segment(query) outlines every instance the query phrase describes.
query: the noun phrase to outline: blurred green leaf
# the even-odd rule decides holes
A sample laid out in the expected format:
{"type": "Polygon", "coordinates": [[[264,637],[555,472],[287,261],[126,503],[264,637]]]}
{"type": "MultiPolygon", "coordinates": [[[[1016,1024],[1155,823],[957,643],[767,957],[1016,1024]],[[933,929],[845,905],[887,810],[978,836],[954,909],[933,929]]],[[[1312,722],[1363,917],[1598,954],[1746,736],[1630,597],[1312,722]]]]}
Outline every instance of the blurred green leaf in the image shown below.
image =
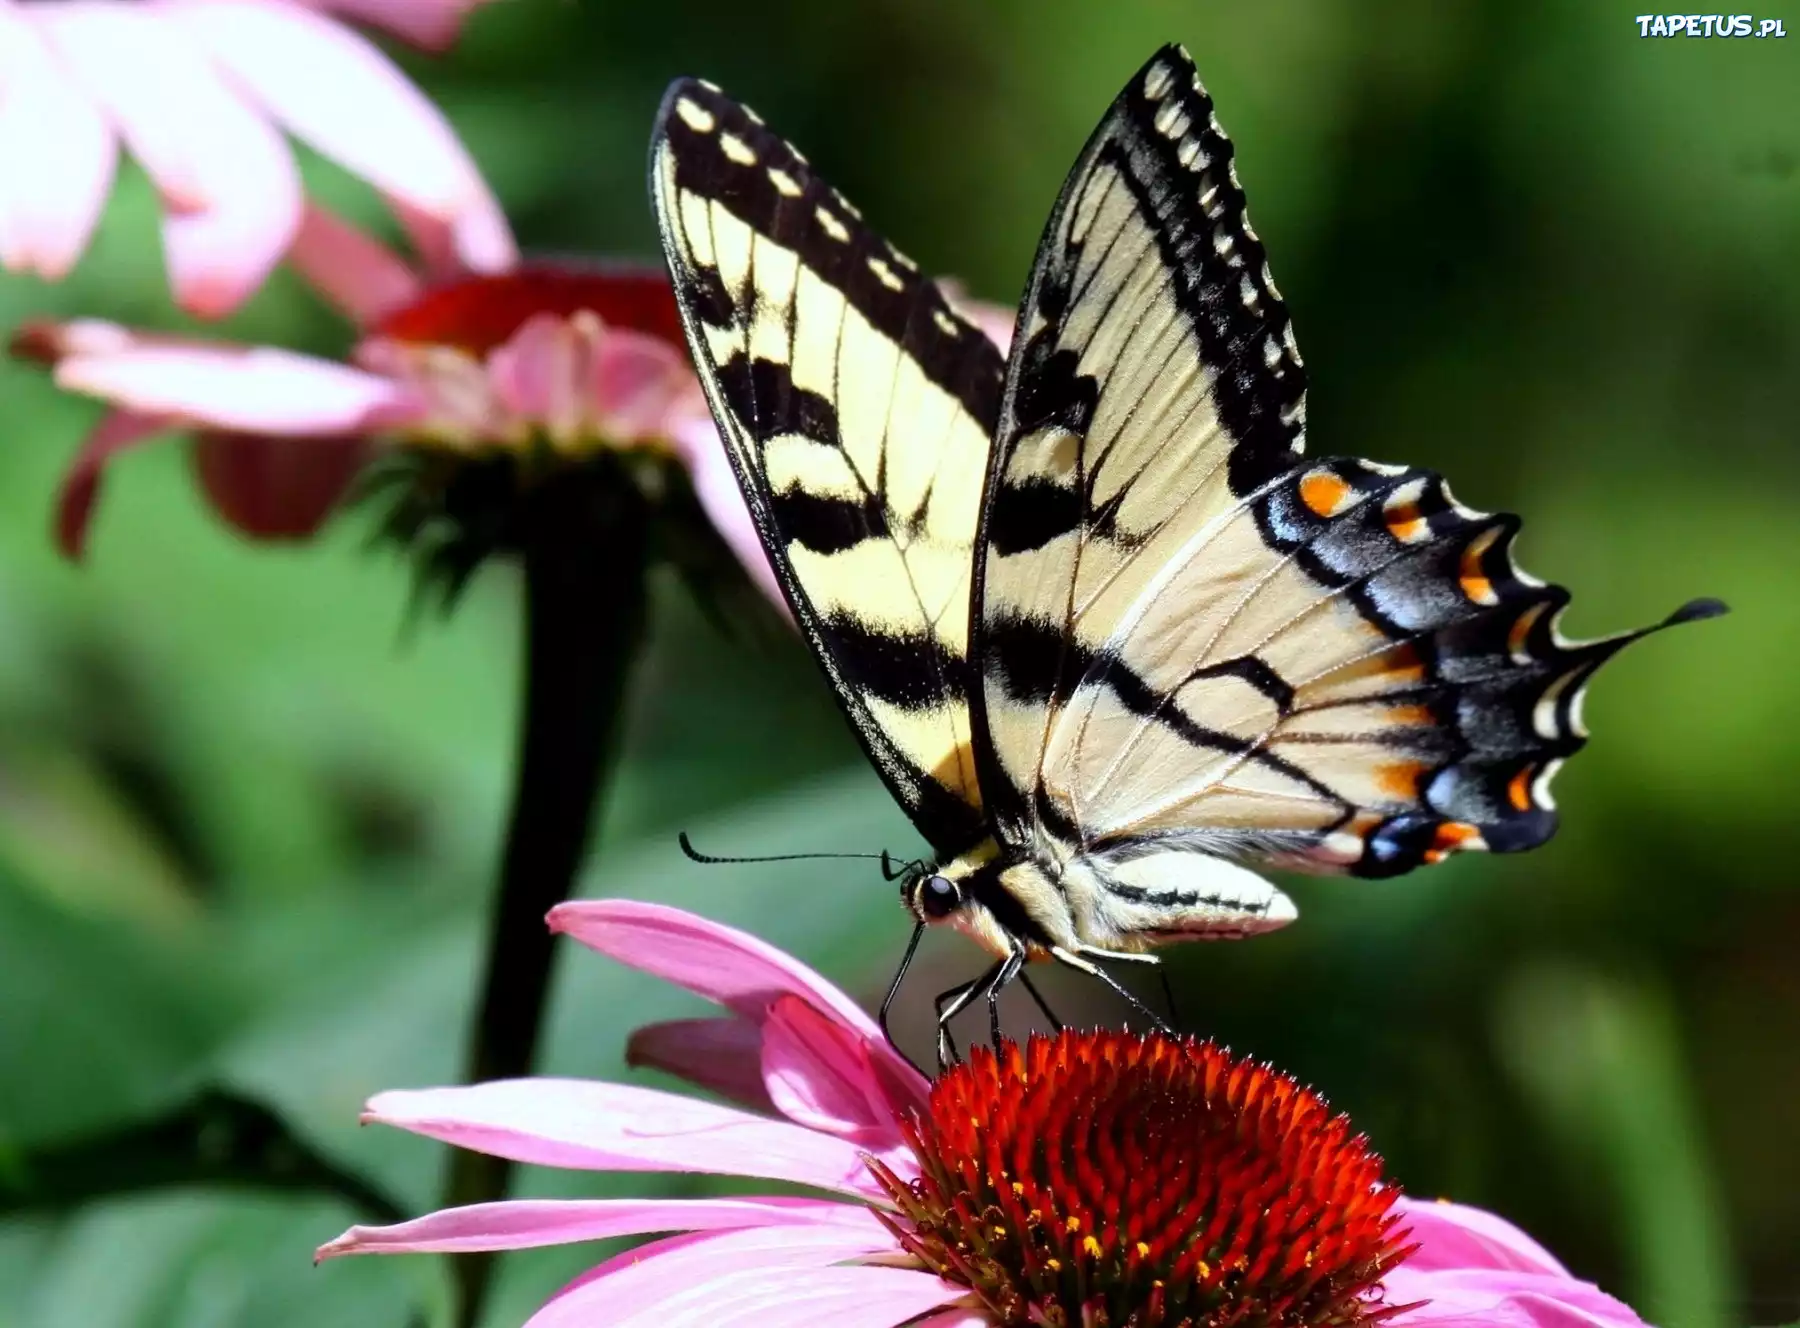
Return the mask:
{"type": "MultiPolygon", "coordinates": [[[[234,1328],[313,1328],[322,1323],[404,1325],[426,1321],[419,1308],[434,1297],[434,1267],[424,1259],[345,1259],[328,1273],[311,1267],[310,1252],[321,1230],[333,1235],[353,1218],[347,1210],[319,1202],[259,1200],[194,1192],[142,1197],[99,1205],[61,1226],[45,1245],[27,1286],[0,1281],[0,1303],[21,1307],[19,1323],[35,1328],[234,1328]]],[[[0,1223],[1,1250],[16,1223],[0,1223]]]]}
{"type": "Polygon", "coordinates": [[[140,1191],[203,1186],[226,1187],[241,1191],[324,1193],[354,1207],[366,1220],[393,1222],[402,1216],[392,1201],[358,1178],[325,1161],[288,1131],[283,1121],[261,1104],[209,1087],[168,1113],[116,1129],[0,1156],[0,1214],[23,1210],[63,1210],[140,1191]]]}
{"type": "Polygon", "coordinates": [[[1609,1219],[1620,1228],[1631,1263],[1631,1285],[1625,1297],[1650,1321],[1681,1328],[1730,1328],[1736,1299],[1720,1208],[1688,1085],[1690,1075],[1666,996],[1645,983],[1625,981],[1579,966],[1546,962],[1520,970],[1501,994],[1496,1013],[1500,1050],[1521,1091],[1548,1130],[1609,1193],[1609,1219]]]}
{"type": "Polygon", "coordinates": [[[7,1012],[0,1033],[0,1145],[9,1150],[44,1141],[59,1140],[152,1112],[178,1099],[193,1082],[236,1011],[232,992],[195,936],[164,936],[154,945],[118,926],[77,919],[13,885],[0,872],[0,1010],[7,1012]]]}

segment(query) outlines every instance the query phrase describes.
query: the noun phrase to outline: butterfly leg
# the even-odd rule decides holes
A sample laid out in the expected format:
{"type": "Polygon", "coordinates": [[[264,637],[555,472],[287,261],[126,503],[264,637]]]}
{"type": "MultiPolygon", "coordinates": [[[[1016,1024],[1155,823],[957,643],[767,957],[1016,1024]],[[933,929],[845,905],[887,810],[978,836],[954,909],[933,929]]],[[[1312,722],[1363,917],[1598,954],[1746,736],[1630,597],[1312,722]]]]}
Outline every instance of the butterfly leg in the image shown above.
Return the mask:
{"type": "Polygon", "coordinates": [[[1159,955],[1130,952],[1116,952],[1084,947],[1079,952],[1083,957],[1097,961],[1113,961],[1131,963],[1155,968],[1163,991],[1170,1024],[1180,1024],[1180,1020],[1166,964],[1159,955]]]}
{"type": "Polygon", "coordinates": [[[937,1015],[937,1063],[940,1074],[948,1065],[958,1062],[961,1058],[948,1027],[949,1020],[966,1007],[981,984],[981,979],[975,979],[940,994],[935,1000],[937,1015]]]}
{"type": "Polygon", "coordinates": [[[1002,976],[1015,956],[1009,955],[978,977],[940,994],[936,999],[938,1037],[937,1042],[938,1066],[940,1073],[947,1065],[961,1060],[949,1031],[948,1024],[980,995],[988,995],[991,999],[1006,979],[1002,976]]]}
{"type": "Polygon", "coordinates": [[[1063,1030],[1064,1025],[1050,1008],[1025,969],[1021,968],[1018,977],[1020,981],[1050,1024],[1054,1032],[1059,1033],[1063,1030]]]}
{"type": "Polygon", "coordinates": [[[1024,950],[1014,949],[993,973],[992,978],[986,985],[985,994],[990,1018],[991,1044],[998,1055],[1001,1041],[1001,1032],[998,1000],[1001,990],[1022,973],[1025,957],[1024,950]]]}
{"type": "Polygon", "coordinates": [[[1064,965],[1098,979],[1146,1017],[1156,1029],[1165,1032],[1172,1031],[1166,1022],[1102,967],[1096,960],[1120,960],[1139,963],[1157,963],[1156,957],[1084,948],[1078,951],[1070,951],[1058,946],[1051,949],[1052,956],[1064,965]]]}

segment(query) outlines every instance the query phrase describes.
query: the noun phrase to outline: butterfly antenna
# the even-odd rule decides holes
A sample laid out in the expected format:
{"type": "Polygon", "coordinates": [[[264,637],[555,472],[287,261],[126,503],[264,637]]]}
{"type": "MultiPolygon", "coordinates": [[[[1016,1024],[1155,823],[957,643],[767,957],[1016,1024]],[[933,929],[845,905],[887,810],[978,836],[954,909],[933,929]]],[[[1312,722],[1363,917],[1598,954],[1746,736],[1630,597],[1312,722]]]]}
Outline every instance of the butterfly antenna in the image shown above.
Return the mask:
{"type": "Polygon", "coordinates": [[[880,861],[886,879],[894,880],[907,869],[894,869],[892,856],[886,849],[880,853],[847,853],[839,852],[805,853],[758,856],[721,856],[702,853],[694,848],[686,832],[678,832],[678,843],[685,856],[700,864],[748,864],[821,859],[847,859],[880,861]]]}

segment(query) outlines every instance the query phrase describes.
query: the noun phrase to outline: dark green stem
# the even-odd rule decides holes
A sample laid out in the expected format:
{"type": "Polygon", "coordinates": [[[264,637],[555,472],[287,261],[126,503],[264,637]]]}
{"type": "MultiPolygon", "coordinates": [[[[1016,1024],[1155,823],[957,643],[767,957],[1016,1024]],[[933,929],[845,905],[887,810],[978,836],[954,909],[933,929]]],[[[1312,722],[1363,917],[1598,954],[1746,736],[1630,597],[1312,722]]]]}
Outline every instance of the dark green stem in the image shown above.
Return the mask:
{"type": "MultiPolygon", "coordinates": [[[[620,730],[629,675],[645,626],[649,531],[644,501],[622,469],[602,463],[536,485],[516,526],[523,555],[525,640],[519,756],[499,885],[492,904],[485,969],[465,1070],[466,1083],[516,1077],[531,1071],[547,996],[553,948],[544,915],[569,896],[582,863],[620,730]]],[[[513,1164],[484,1154],[460,1150],[454,1152],[444,1203],[456,1206],[499,1199],[506,1194],[513,1164]]],[[[492,1255],[475,1253],[453,1260],[458,1292],[457,1324],[470,1328],[479,1319],[492,1271],[492,1255]]]]}

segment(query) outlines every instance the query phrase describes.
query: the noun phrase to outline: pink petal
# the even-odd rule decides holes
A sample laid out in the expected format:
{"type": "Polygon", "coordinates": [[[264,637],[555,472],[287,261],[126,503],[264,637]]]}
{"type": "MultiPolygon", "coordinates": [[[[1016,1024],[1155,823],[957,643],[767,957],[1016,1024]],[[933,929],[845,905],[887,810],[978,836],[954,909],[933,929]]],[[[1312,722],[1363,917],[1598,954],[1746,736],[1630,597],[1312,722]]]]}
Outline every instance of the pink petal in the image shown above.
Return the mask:
{"type": "Polygon", "coordinates": [[[685,418],[674,432],[674,440],[687,463],[695,493],[707,515],[770,602],[787,612],[787,602],[759,537],[710,413],[685,418]]]}
{"type": "Polygon", "coordinates": [[[448,280],[470,272],[491,274],[507,272],[520,262],[516,246],[503,214],[498,210],[475,210],[447,219],[420,208],[399,197],[389,196],[388,202],[408,236],[423,270],[434,280],[448,280]]]}
{"type": "Polygon", "coordinates": [[[1405,1263],[1384,1279],[1385,1300],[1390,1304],[1427,1302],[1386,1322],[1406,1328],[1643,1328],[1643,1322],[1629,1307],[1588,1283],[1552,1275],[1479,1269],[1415,1273],[1405,1263]]]}
{"type": "Polygon", "coordinates": [[[625,1058],[628,1066],[660,1069],[716,1093],[737,1104],[760,1112],[777,1113],[762,1077],[762,1032],[750,1021],[734,1016],[722,1018],[704,1018],[661,1022],[639,1028],[629,1036],[625,1058]]]}
{"type": "Polygon", "coordinates": [[[1449,1202],[1400,1197],[1392,1210],[1402,1216],[1404,1226],[1410,1228],[1409,1242],[1420,1245],[1403,1266],[1414,1273],[1444,1269],[1480,1268],[1539,1273],[1568,1277],[1566,1268],[1530,1236],[1498,1215],[1473,1207],[1449,1202]]]}
{"type": "Polygon", "coordinates": [[[568,317],[544,312],[530,317],[487,360],[494,394],[511,414],[539,425],[552,444],[572,449],[598,436],[620,445],[668,437],[672,421],[671,409],[695,384],[685,357],[672,345],[655,337],[607,325],[592,311],[582,310],[568,317]]]}
{"type": "Polygon", "coordinates": [[[187,310],[206,317],[229,312],[254,290],[286,249],[298,225],[301,195],[297,169],[279,134],[219,78],[211,63],[173,20],[169,8],[72,0],[42,9],[44,29],[89,96],[107,112],[162,194],[168,211],[163,224],[165,248],[177,297],[187,310]]]}
{"type": "Polygon", "coordinates": [[[54,378],[59,387],[98,397],[139,413],[178,417],[190,424],[287,436],[356,433],[404,419],[415,403],[405,391],[387,379],[347,366],[275,348],[184,345],[134,339],[116,349],[89,354],[76,353],[58,363],[54,378]]]}
{"type": "Polygon", "coordinates": [[[623,442],[670,438],[681,417],[676,410],[696,384],[686,354],[660,338],[622,328],[607,328],[587,386],[607,436],[623,442]]]}
{"type": "Polygon", "coordinates": [[[89,434],[61,481],[56,506],[56,541],[61,552],[72,560],[79,560],[85,552],[87,532],[99,490],[102,473],[107,463],[118,453],[172,427],[166,417],[149,416],[121,410],[109,411],[89,434]]]}
{"type": "Polygon", "coordinates": [[[443,1210],[390,1226],[354,1226],[316,1251],[315,1261],[342,1255],[376,1253],[459,1252],[518,1249],[663,1232],[734,1230],[768,1226],[821,1225],[844,1228],[878,1245],[888,1239],[885,1231],[865,1207],[831,1201],[771,1197],[726,1199],[517,1200],[487,1203],[443,1210]]]}
{"type": "Polygon", "coordinates": [[[939,290],[955,312],[974,325],[997,346],[1003,355],[1009,350],[1015,327],[1017,312],[1014,308],[998,305],[971,297],[962,283],[953,277],[938,280],[939,290]]]}
{"type": "Polygon", "coordinates": [[[869,1044],[871,1067],[895,1110],[922,1105],[926,1086],[919,1073],[888,1045],[874,1022],[847,995],[796,960],[748,934],[667,906],[624,899],[565,902],[549,912],[549,926],[623,963],[666,979],[760,1024],[778,995],[794,995],[833,1019],[858,1040],[869,1044]]]}
{"type": "Polygon", "coordinates": [[[365,439],[353,436],[281,437],[209,430],[196,439],[193,457],[199,483],[215,512],[240,533],[260,540],[301,539],[313,535],[333,512],[371,456],[372,449],[365,439]]]}
{"type": "Polygon", "coordinates": [[[364,232],[317,205],[309,203],[303,209],[301,225],[287,257],[290,264],[319,293],[359,326],[366,326],[417,298],[424,286],[416,273],[398,256],[364,232]]]}
{"type": "Polygon", "coordinates": [[[0,266],[57,280],[67,273],[88,243],[111,186],[116,154],[113,134],[92,102],[70,81],[27,16],[9,6],[0,6],[0,266]]]}
{"type": "Polygon", "coordinates": [[[524,1328],[593,1328],[597,1324],[619,1325],[655,1308],[685,1288],[740,1272],[816,1269],[891,1247],[891,1238],[883,1232],[879,1244],[824,1226],[762,1228],[716,1234],[698,1234],[670,1237],[627,1251],[594,1268],[565,1287],[528,1320],[524,1328]]]}
{"type": "Polygon", "coordinates": [[[462,243],[476,246],[464,259],[477,268],[494,261],[494,253],[480,251],[503,235],[508,266],[514,256],[500,207],[444,116],[377,47],[352,30],[295,6],[263,0],[165,0],[169,11],[216,61],[234,74],[243,93],[323,153],[388,194],[456,228],[462,243]]]}
{"type": "Polygon", "coordinates": [[[896,1328],[969,1293],[967,1289],[921,1271],[884,1267],[832,1267],[800,1270],[760,1268],[719,1276],[695,1286],[673,1288],[669,1299],[628,1319],[614,1320],[624,1328],[804,1328],[896,1328]]]}
{"type": "Polygon", "coordinates": [[[871,1043],[851,1033],[799,997],[784,994],[773,1002],[763,1028],[762,1069],[769,1096],[783,1115],[804,1127],[853,1138],[866,1147],[892,1147],[900,1142],[893,1110],[868,1064],[871,1043]]]}
{"type": "Polygon", "coordinates": [[[431,51],[440,51],[451,45],[469,11],[487,0],[299,0],[311,8],[337,12],[373,26],[385,29],[413,45],[431,51]]]}
{"type": "Polygon", "coordinates": [[[539,312],[527,319],[510,338],[488,356],[487,369],[493,394],[510,413],[538,424],[554,446],[573,447],[582,441],[593,413],[584,388],[589,366],[605,331],[592,313],[571,318],[539,312]]]}
{"type": "Polygon", "coordinates": [[[986,1315],[976,1310],[964,1308],[953,1308],[940,1311],[918,1321],[910,1328],[988,1328],[989,1320],[986,1315]]]}
{"type": "Polygon", "coordinates": [[[638,1087],[562,1079],[530,1078],[448,1088],[382,1093],[369,1101],[364,1117],[456,1145],[523,1162],[591,1170],[676,1171],[760,1177],[860,1195],[879,1193],[857,1148],[847,1141],[707,1102],[638,1087]]]}

